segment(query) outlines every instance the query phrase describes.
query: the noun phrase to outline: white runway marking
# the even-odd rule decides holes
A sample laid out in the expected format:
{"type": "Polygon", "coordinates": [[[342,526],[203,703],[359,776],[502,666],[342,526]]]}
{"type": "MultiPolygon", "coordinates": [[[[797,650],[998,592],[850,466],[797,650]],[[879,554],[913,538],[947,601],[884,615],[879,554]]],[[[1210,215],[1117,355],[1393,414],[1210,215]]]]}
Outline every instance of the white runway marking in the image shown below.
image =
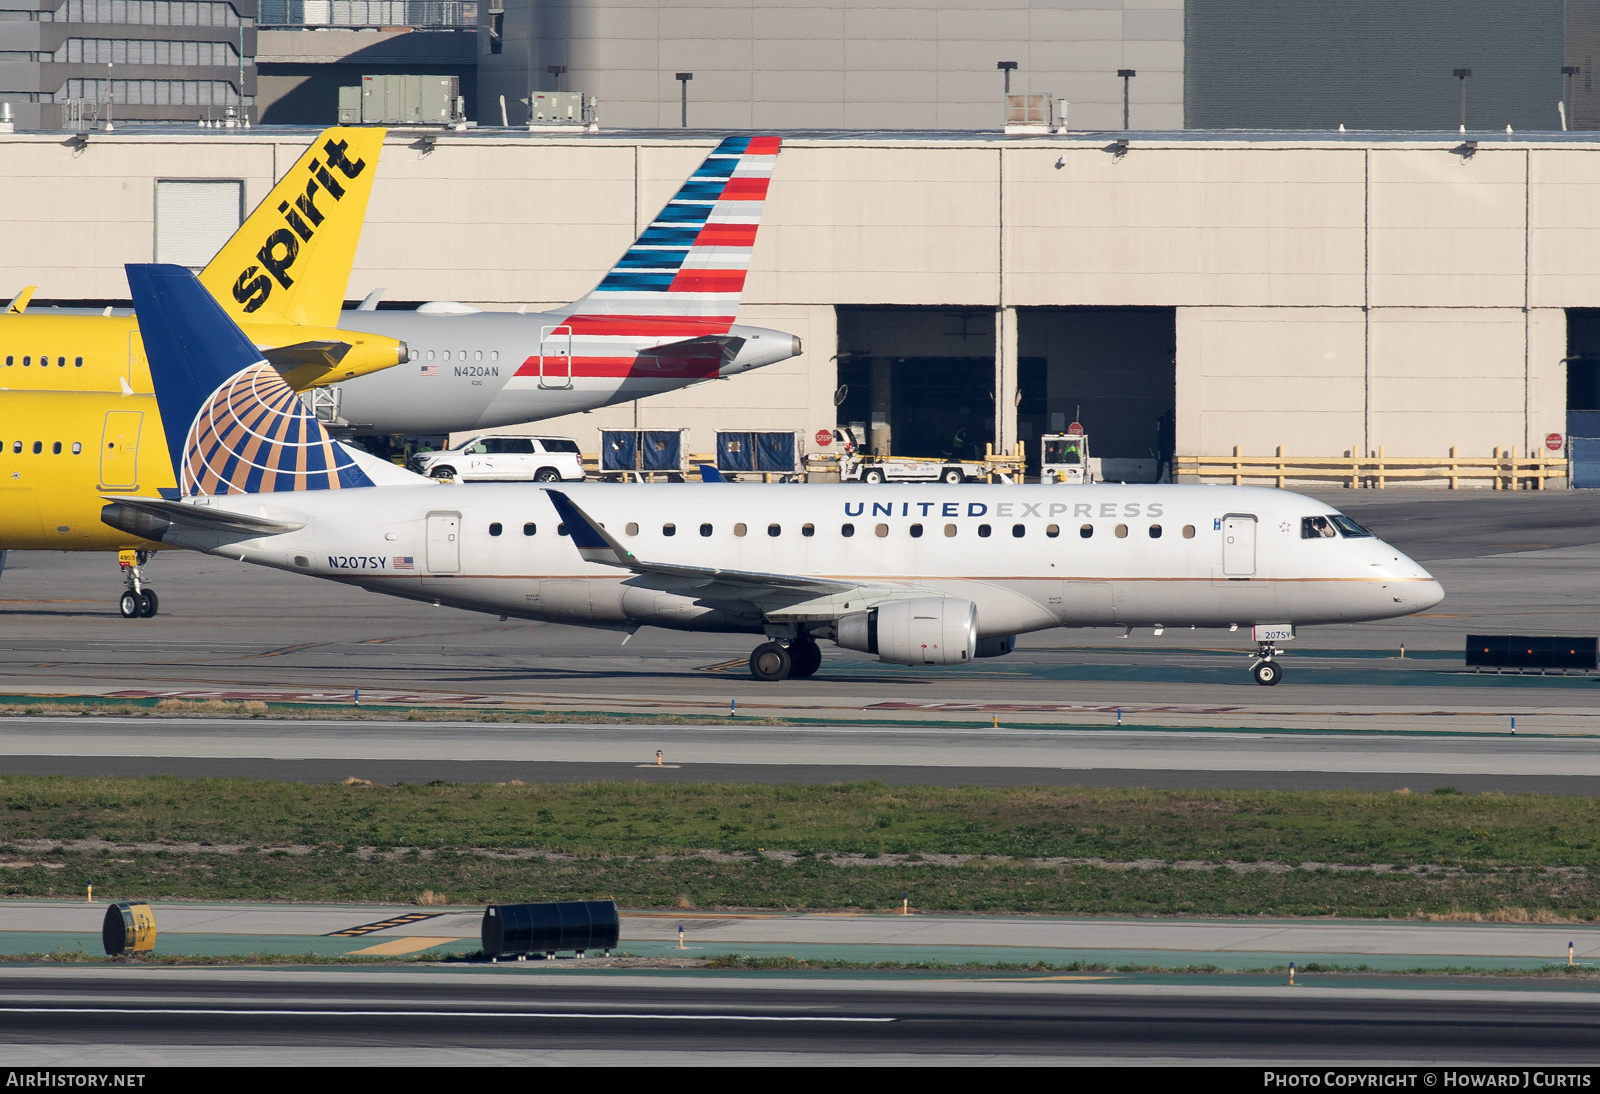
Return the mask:
{"type": "Polygon", "coordinates": [[[0,1007],[0,1013],[13,1014],[156,1015],[213,1016],[365,1017],[516,1018],[700,1021],[846,1023],[886,1023],[899,1020],[893,1017],[787,1016],[709,1014],[615,1013],[543,1011],[409,1010],[317,1010],[228,1008],[0,1007]]]}

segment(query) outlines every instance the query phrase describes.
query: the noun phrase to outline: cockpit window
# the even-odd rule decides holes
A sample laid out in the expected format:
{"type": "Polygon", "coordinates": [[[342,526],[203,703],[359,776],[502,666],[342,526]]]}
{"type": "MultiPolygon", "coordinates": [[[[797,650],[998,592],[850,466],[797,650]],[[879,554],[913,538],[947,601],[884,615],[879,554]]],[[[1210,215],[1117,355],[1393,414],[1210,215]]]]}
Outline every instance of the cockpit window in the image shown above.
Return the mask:
{"type": "Polygon", "coordinates": [[[1341,514],[1332,514],[1328,517],[1346,538],[1373,538],[1373,533],[1363,527],[1348,517],[1341,514]]]}
{"type": "Polygon", "coordinates": [[[1337,538],[1338,534],[1329,519],[1324,516],[1307,516],[1302,519],[1301,526],[1301,539],[1337,538]]]}

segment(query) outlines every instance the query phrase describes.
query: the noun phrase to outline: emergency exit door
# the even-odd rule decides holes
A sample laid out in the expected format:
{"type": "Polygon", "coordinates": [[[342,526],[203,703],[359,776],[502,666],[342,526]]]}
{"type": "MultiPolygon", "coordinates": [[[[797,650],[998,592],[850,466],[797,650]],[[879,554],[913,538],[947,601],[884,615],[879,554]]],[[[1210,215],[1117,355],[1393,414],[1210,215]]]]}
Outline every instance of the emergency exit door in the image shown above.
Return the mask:
{"type": "Polygon", "coordinates": [[[138,447],[143,415],[141,411],[111,411],[106,413],[100,447],[100,487],[107,489],[130,489],[138,486],[137,467],[138,447]]]}
{"type": "Polygon", "coordinates": [[[427,568],[432,573],[457,573],[460,568],[460,514],[453,512],[435,512],[427,515],[427,568]]]}
{"type": "Polygon", "coordinates": [[[1223,575],[1229,578],[1246,578],[1254,575],[1256,564],[1256,541],[1257,521],[1254,515],[1230,515],[1222,519],[1223,545],[1223,575]]]}

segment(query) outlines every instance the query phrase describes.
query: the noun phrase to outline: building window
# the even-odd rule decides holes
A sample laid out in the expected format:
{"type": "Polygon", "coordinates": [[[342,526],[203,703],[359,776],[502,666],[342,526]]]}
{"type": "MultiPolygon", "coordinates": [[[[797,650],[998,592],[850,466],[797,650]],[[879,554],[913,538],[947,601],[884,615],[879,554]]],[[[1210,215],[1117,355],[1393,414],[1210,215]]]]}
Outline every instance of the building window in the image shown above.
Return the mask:
{"type": "Polygon", "coordinates": [[[156,184],[155,213],[155,261],[185,266],[193,270],[203,269],[243,223],[243,181],[158,180],[156,184]]]}
{"type": "Polygon", "coordinates": [[[493,537],[497,537],[501,535],[503,530],[502,524],[498,522],[489,524],[489,534],[493,537]]]}
{"type": "Polygon", "coordinates": [[[142,65],[238,67],[239,55],[233,44],[225,42],[81,38],[70,38],[53,54],[41,54],[40,59],[59,63],[90,64],[135,64],[142,65]]]}
{"type": "Polygon", "coordinates": [[[254,26],[254,18],[241,18],[227,0],[67,0],[57,11],[41,11],[38,17],[41,22],[93,23],[123,25],[200,26],[225,27],[254,26]]]}
{"type": "Polygon", "coordinates": [[[64,85],[66,99],[82,98],[103,102],[109,94],[112,103],[130,105],[224,106],[240,104],[240,97],[232,82],[225,80],[184,80],[68,79],[64,85]]]}

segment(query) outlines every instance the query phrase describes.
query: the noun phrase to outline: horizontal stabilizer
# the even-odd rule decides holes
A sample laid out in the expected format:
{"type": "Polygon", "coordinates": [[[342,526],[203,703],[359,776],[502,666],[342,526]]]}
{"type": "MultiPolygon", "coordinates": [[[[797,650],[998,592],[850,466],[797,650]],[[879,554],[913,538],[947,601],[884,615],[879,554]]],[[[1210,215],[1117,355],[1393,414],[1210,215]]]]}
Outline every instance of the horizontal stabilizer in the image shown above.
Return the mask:
{"type": "Polygon", "coordinates": [[[335,369],[353,347],[347,341],[317,340],[262,350],[263,356],[279,373],[288,384],[297,391],[307,389],[335,369]]]}
{"type": "Polygon", "coordinates": [[[731,365],[746,342],[744,338],[727,334],[701,337],[653,346],[639,353],[639,367],[646,369],[651,367],[652,360],[658,361],[664,370],[676,371],[686,362],[716,362],[717,369],[731,365]]]}
{"type": "Polygon", "coordinates": [[[253,536],[275,535],[298,530],[305,525],[158,498],[107,497],[108,504],[102,508],[101,519],[106,525],[158,542],[171,527],[194,531],[242,533],[253,536]]]}

